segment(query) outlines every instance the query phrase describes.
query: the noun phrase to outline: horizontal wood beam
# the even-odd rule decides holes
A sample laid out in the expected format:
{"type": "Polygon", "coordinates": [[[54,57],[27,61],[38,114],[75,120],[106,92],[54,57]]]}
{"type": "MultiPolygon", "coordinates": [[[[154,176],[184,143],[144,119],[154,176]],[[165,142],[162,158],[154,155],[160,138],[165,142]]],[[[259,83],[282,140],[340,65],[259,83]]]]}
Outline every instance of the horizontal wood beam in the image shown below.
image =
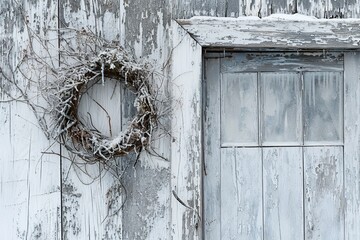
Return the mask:
{"type": "Polygon", "coordinates": [[[230,18],[195,17],[190,19],[181,19],[176,21],[203,47],[222,47],[245,48],[272,48],[295,49],[360,49],[360,19],[316,19],[304,16],[303,18],[299,17],[292,19],[291,17],[282,19],[276,18],[267,18],[261,19],[252,17],[230,18]]]}

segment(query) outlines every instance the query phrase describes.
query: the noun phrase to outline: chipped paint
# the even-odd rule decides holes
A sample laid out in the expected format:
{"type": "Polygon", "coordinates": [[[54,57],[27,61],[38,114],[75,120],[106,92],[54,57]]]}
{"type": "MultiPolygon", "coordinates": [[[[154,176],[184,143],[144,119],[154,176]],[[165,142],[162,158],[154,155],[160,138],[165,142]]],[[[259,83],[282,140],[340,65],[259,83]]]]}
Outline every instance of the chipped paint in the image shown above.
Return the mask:
{"type": "Polygon", "coordinates": [[[245,17],[235,19],[227,18],[217,18],[199,17],[188,20],[178,20],[179,24],[204,47],[224,47],[228,46],[237,47],[268,48],[315,49],[321,47],[328,48],[356,49],[360,48],[360,35],[359,20],[326,20],[310,18],[306,16],[292,15],[288,15],[288,17],[276,18],[255,19],[252,17],[247,18],[245,17]]]}
{"type": "MultiPolygon", "coordinates": [[[[199,81],[201,72],[201,47],[182,31],[172,19],[189,18],[195,16],[231,17],[245,16],[266,17],[273,13],[291,14],[296,12],[322,18],[360,17],[360,5],[358,0],[340,1],[244,0],[214,0],[200,1],[178,0],[173,1],[137,0],[74,1],[68,0],[51,1],[21,0],[21,7],[10,0],[0,1],[0,36],[1,68],[7,60],[15,67],[27,39],[21,9],[31,26],[39,34],[57,42],[56,33],[50,36],[47,27],[57,29],[58,15],[62,27],[85,28],[112,40],[119,40],[121,45],[133,52],[139,60],[146,58],[152,62],[156,70],[162,72],[161,68],[171,60],[164,71],[171,87],[174,104],[174,119],[166,121],[165,125],[171,125],[174,142],[170,143],[170,137],[157,140],[154,144],[169,162],[144,154],[134,168],[130,167],[123,179],[128,192],[128,198],[124,210],[113,216],[106,218],[109,208],[114,211],[123,200],[122,190],[118,185],[118,180],[109,174],[89,186],[79,181],[79,173],[73,170],[69,173],[69,162],[56,155],[44,159],[42,153],[50,144],[36,127],[28,109],[13,103],[0,103],[0,145],[3,149],[0,154],[0,211],[9,217],[10,222],[0,217],[0,230],[7,239],[60,239],[200,239],[201,225],[195,213],[182,206],[170,193],[173,189],[185,203],[200,212],[201,206],[201,119],[201,85],[199,81]],[[33,140],[29,150],[29,131],[33,140]],[[29,179],[23,178],[29,169],[29,179]],[[63,183],[59,183],[61,172],[63,183]],[[60,212],[61,200],[64,207],[60,212]],[[63,169],[59,170],[61,160],[63,169]],[[60,219],[62,211],[62,224],[60,219]]],[[[358,23],[336,22],[329,28],[321,26],[320,31],[326,31],[337,39],[316,37],[310,39],[309,35],[317,33],[318,28],[312,31],[304,24],[301,31],[286,25],[284,35],[259,38],[263,33],[244,33],[240,36],[256,47],[268,42],[270,47],[308,45],[339,43],[358,49],[358,23]],[[338,33],[343,28],[352,28],[351,36],[338,33]],[[303,40],[297,37],[298,32],[308,33],[303,40]],[[283,40],[291,31],[296,38],[283,40]]],[[[355,187],[348,191],[348,213],[359,217],[359,183],[354,180],[359,176],[358,163],[355,159],[346,163],[348,174],[347,181],[355,187]]],[[[236,43],[233,30],[227,22],[225,27],[219,24],[223,31],[219,38],[203,40],[224,46],[236,43]]],[[[346,233],[349,240],[357,238],[359,218],[347,220],[354,232],[346,233]]],[[[124,107],[121,119],[125,124],[132,114],[130,107],[124,107]]],[[[0,87],[8,91],[12,87],[0,76],[0,87]]],[[[92,182],[81,174],[80,179],[87,183],[92,182]]],[[[266,23],[260,27],[268,28],[274,27],[266,23]]],[[[54,152],[59,153],[59,147],[54,145],[54,152]]],[[[9,75],[9,66],[5,66],[5,72],[9,75]]],[[[0,93],[0,99],[7,99],[4,95],[0,93]]],[[[329,184],[325,180],[317,185],[329,184]]],[[[90,171],[97,171],[96,165],[90,171]]]]}

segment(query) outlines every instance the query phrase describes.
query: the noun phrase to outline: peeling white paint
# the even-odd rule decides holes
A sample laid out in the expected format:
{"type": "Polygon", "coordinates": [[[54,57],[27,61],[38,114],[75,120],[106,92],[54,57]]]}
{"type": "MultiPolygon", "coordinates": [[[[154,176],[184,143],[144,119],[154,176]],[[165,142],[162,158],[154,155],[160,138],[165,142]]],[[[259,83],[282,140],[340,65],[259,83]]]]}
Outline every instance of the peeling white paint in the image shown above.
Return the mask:
{"type": "Polygon", "coordinates": [[[277,15],[264,19],[259,19],[255,17],[224,18],[195,17],[188,20],[178,20],[179,24],[183,26],[203,47],[224,47],[228,46],[237,47],[257,47],[266,48],[270,47],[275,48],[319,48],[319,46],[326,48],[340,48],[344,49],[349,48],[353,49],[355,46],[360,47],[360,20],[351,19],[341,20],[328,20],[316,19],[309,17],[305,17],[302,15],[294,15],[288,16],[283,14],[277,15]],[[350,27],[353,31],[347,31],[350,27]]]}

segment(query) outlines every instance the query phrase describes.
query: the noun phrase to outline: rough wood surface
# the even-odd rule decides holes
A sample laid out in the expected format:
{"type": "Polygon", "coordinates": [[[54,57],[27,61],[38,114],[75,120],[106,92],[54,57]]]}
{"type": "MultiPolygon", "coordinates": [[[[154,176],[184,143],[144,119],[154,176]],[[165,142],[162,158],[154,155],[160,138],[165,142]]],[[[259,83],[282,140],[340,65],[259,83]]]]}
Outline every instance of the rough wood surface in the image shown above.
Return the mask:
{"type": "Polygon", "coordinates": [[[305,191],[304,195],[305,221],[305,239],[308,240],[322,239],[335,240],[344,239],[344,196],[343,179],[344,175],[343,168],[343,147],[304,147],[304,167],[305,191]]]}
{"type": "Polygon", "coordinates": [[[303,239],[303,181],[303,168],[302,147],[280,147],[278,148],[263,148],[263,166],[264,172],[263,176],[264,182],[264,235],[268,240],[285,239],[303,239]]]}
{"type": "Polygon", "coordinates": [[[328,49],[332,48],[345,49],[359,49],[360,43],[360,20],[354,20],[350,21],[344,20],[318,20],[306,18],[292,19],[290,18],[286,20],[274,18],[266,19],[242,18],[235,19],[223,18],[209,18],[198,17],[187,20],[178,20],[178,22],[198,43],[204,47],[223,47],[230,46],[233,48],[260,48],[264,49],[268,48],[305,49],[328,49]]]}
{"type": "MultiPolygon", "coordinates": [[[[345,10],[345,6],[347,2],[348,1],[328,0],[330,1],[314,0],[298,0],[297,3],[297,9],[300,13],[311,16],[314,16],[318,18],[342,18],[346,17],[348,11],[345,10]]],[[[348,9],[350,13],[354,11],[354,9],[348,9]]]]}
{"type": "Polygon", "coordinates": [[[204,89],[206,89],[205,96],[204,128],[207,130],[204,133],[204,151],[206,158],[204,162],[203,188],[204,194],[203,200],[204,210],[203,222],[204,232],[204,239],[213,240],[220,239],[221,234],[220,207],[221,196],[220,187],[221,178],[220,174],[221,172],[220,139],[220,84],[220,59],[206,59],[205,62],[204,89]]]}
{"type": "Polygon", "coordinates": [[[202,114],[201,73],[202,49],[175,21],[173,24],[173,46],[174,44],[172,63],[172,95],[174,99],[172,107],[173,111],[171,128],[172,134],[174,139],[171,146],[171,189],[189,208],[182,205],[174,196],[171,200],[171,222],[172,240],[188,239],[190,240],[201,239],[201,185],[202,167],[201,163],[202,155],[202,129],[201,118],[202,114]]]}
{"type": "Polygon", "coordinates": [[[343,53],[311,51],[313,52],[298,52],[300,53],[292,52],[259,52],[235,53],[227,52],[227,57],[223,59],[221,69],[222,72],[291,72],[317,72],[321,71],[324,72],[343,71],[344,58],[343,53]]]}
{"type": "Polygon", "coordinates": [[[260,148],[236,148],[232,149],[222,148],[221,151],[221,212],[220,216],[221,222],[221,239],[225,239],[234,240],[238,239],[255,240],[263,240],[263,216],[262,183],[262,156],[260,148]]]}
{"type": "MultiPolygon", "coordinates": [[[[82,184],[74,170],[68,173],[69,163],[63,158],[61,171],[59,157],[52,155],[41,155],[43,151],[53,151],[66,155],[58,146],[47,149],[51,144],[34,124],[35,120],[31,111],[20,103],[0,103],[0,230],[3,239],[77,239],[82,238],[99,239],[170,239],[189,239],[199,237],[194,213],[182,206],[171,194],[171,190],[176,190],[178,195],[189,206],[200,209],[200,180],[201,168],[198,161],[201,154],[198,145],[201,124],[200,89],[199,77],[201,48],[188,37],[183,39],[184,33],[177,35],[177,41],[172,42],[172,19],[187,18],[194,16],[212,16],[225,17],[254,16],[263,18],[273,13],[300,13],[322,18],[331,18],[335,17],[360,18],[360,4],[358,0],[339,1],[279,0],[212,0],[200,1],[178,0],[169,2],[150,0],[73,1],[69,0],[49,1],[29,0],[19,1],[5,0],[0,2],[0,40],[1,66],[8,60],[14,68],[27,40],[24,19],[29,20],[29,24],[39,34],[57,42],[57,33],[45,30],[49,28],[56,29],[59,20],[62,26],[90,29],[96,34],[117,40],[139,58],[150,59],[158,70],[166,65],[165,76],[169,73],[169,64],[174,52],[171,48],[181,43],[177,51],[180,56],[187,56],[185,63],[174,78],[176,83],[191,82],[190,86],[174,87],[177,96],[186,95],[184,103],[175,99],[178,111],[174,126],[184,120],[183,128],[177,128],[175,139],[182,141],[171,144],[169,138],[155,142],[161,153],[168,159],[171,151],[174,159],[170,176],[169,164],[154,157],[142,156],[136,167],[130,167],[124,179],[130,196],[123,214],[105,219],[108,204],[112,204],[111,212],[121,206],[122,193],[116,179],[109,175],[90,186],[82,184]],[[195,55],[194,68],[199,69],[193,71],[192,59],[195,55]],[[194,44],[194,49],[184,47],[194,44]],[[187,99],[192,94],[193,100],[187,99]]],[[[284,35],[277,35],[278,43],[264,43],[264,38],[253,46],[280,47],[284,45],[327,48],[322,44],[328,42],[334,47],[357,48],[358,35],[359,23],[355,20],[355,25],[334,21],[330,30],[319,23],[319,28],[314,30],[311,23],[297,23],[292,26],[284,26],[283,30],[291,35],[290,42],[283,42],[284,35]],[[320,38],[311,38],[311,34],[324,29],[339,40],[327,37],[322,43],[320,38]],[[301,39],[293,26],[301,26],[299,32],[305,32],[305,39],[301,39]],[[352,27],[350,36],[342,31],[345,27],[352,27]],[[298,41],[311,39],[309,43],[300,46],[298,41]]],[[[346,200],[346,240],[358,239],[359,234],[359,187],[360,169],[356,143],[344,148],[346,200]]],[[[358,109],[358,94],[347,89],[359,89],[353,82],[346,87],[348,107],[345,114],[358,109]]],[[[357,143],[357,119],[349,119],[349,127],[345,129],[345,142],[357,143]]],[[[357,74],[345,73],[345,79],[358,79],[357,74]]],[[[221,44],[232,44],[232,39],[223,38],[221,44]]],[[[131,107],[123,106],[122,113],[128,112],[131,116],[131,107]]],[[[0,87],[9,87],[0,76],[0,87]]],[[[353,67],[357,68],[358,61],[347,55],[354,63],[353,67]]],[[[122,126],[128,117],[122,114],[122,126]]],[[[7,98],[0,92],[0,99],[7,98]]],[[[98,171],[95,165],[91,170],[98,171]]],[[[254,34],[262,35],[262,31],[254,34]]]]}
{"type": "Polygon", "coordinates": [[[344,118],[345,122],[344,135],[344,139],[345,143],[344,152],[345,196],[346,200],[345,209],[345,240],[360,239],[360,156],[359,148],[360,136],[359,128],[360,114],[360,86],[359,81],[360,75],[358,68],[360,65],[360,53],[346,53],[345,55],[344,90],[345,88],[344,97],[344,118]]]}
{"type": "MultiPolygon", "coordinates": [[[[121,239],[123,234],[122,225],[122,217],[121,210],[118,214],[114,214],[121,208],[125,192],[116,176],[113,176],[110,172],[106,173],[102,172],[103,167],[98,165],[90,165],[84,166],[81,160],[69,155],[64,147],[61,152],[62,158],[62,226],[64,239],[121,239]],[[77,164],[73,164],[67,157],[71,157],[77,164]]],[[[66,27],[90,31],[99,36],[104,37],[109,40],[118,40],[121,34],[119,9],[121,1],[113,0],[101,3],[96,1],[81,1],[61,0],[59,6],[61,27],[66,27]]],[[[105,82],[105,86],[98,84],[94,86],[82,100],[79,109],[79,113],[85,122],[91,123],[101,131],[110,136],[110,122],[112,135],[118,135],[121,131],[122,127],[121,100],[121,87],[112,82],[105,82]]],[[[63,45],[67,43],[76,44],[72,38],[72,33],[62,35],[59,43],[63,45]]],[[[121,174],[119,169],[112,174],[121,174]]]]}
{"type": "MultiPolygon", "coordinates": [[[[61,198],[60,191],[60,171],[59,156],[50,154],[43,154],[43,152],[59,151],[59,147],[48,140],[38,126],[34,114],[26,104],[21,102],[1,102],[3,100],[10,100],[2,90],[8,91],[15,96],[19,94],[14,85],[9,85],[3,74],[13,79],[21,86],[26,86],[27,82],[21,74],[12,75],[12,70],[16,69],[28,46],[28,30],[25,24],[26,19],[29,27],[33,29],[34,33],[43,38],[49,40],[48,45],[56,43],[56,33],[45,30],[49,28],[57,28],[57,19],[53,17],[57,10],[57,4],[52,2],[32,1],[23,1],[19,3],[15,1],[0,1],[0,68],[0,177],[0,230],[2,239],[61,239],[60,202],[61,198]]],[[[36,102],[38,101],[36,88],[28,88],[29,96],[36,102]]],[[[34,49],[40,56],[44,56],[38,43],[34,43],[34,49]]],[[[24,72],[27,76],[35,73],[31,69],[25,68],[24,72]]]]}

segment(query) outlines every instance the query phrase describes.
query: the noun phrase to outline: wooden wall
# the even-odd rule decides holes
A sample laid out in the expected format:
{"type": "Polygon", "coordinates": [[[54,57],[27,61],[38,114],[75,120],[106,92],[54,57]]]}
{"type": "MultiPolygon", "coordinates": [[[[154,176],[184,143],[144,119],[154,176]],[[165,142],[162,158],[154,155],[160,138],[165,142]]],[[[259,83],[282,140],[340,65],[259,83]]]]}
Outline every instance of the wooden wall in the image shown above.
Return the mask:
{"type": "MultiPolygon", "coordinates": [[[[120,160],[128,167],[122,179],[127,191],[127,199],[122,212],[113,216],[108,216],[108,204],[119,207],[124,199],[124,192],[113,175],[107,174],[94,182],[68,161],[66,150],[46,139],[37,125],[34,116],[26,104],[19,102],[9,102],[4,92],[0,91],[0,111],[0,231],[2,239],[169,239],[192,239],[186,234],[195,229],[194,225],[188,224],[174,237],[171,222],[171,204],[177,204],[172,199],[170,182],[172,178],[171,167],[177,162],[169,160],[171,139],[164,137],[153,143],[158,152],[170,161],[144,154],[137,165],[133,166],[130,160],[120,160]],[[53,150],[57,154],[42,154],[53,150]]],[[[196,0],[88,0],[59,0],[55,1],[27,0],[1,0],[0,5],[0,65],[4,74],[11,75],[11,68],[15,68],[25,51],[28,39],[28,35],[24,22],[28,21],[29,26],[55,46],[62,41],[52,29],[67,27],[88,29],[99,35],[109,39],[116,39],[139,59],[146,58],[165,76],[170,76],[168,62],[171,57],[172,47],[171,20],[201,15],[221,17],[256,16],[263,17],[276,13],[299,13],[324,18],[360,18],[360,4],[358,0],[196,0]]],[[[122,107],[121,111],[114,109],[114,102],[104,99],[104,106],[119,113],[118,117],[124,124],[131,115],[131,106],[124,104],[122,100],[130,97],[121,90],[116,99],[122,107]]],[[[11,91],[16,94],[16,89],[7,82],[4,76],[0,76],[0,87],[11,91]]],[[[88,171],[96,174],[99,166],[92,166],[88,171]]],[[[14,76],[17,81],[23,85],[21,76],[14,76]]],[[[170,119],[164,121],[164,125],[170,125],[170,119]]],[[[110,213],[117,208],[112,206],[110,213]]],[[[170,84],[172,79],[166,79],[170,84]]],[[[119,129],[125,127],[120,124],[119,129]]],[[[184,219],[184,223],[190,222],[184,219]]]]}

